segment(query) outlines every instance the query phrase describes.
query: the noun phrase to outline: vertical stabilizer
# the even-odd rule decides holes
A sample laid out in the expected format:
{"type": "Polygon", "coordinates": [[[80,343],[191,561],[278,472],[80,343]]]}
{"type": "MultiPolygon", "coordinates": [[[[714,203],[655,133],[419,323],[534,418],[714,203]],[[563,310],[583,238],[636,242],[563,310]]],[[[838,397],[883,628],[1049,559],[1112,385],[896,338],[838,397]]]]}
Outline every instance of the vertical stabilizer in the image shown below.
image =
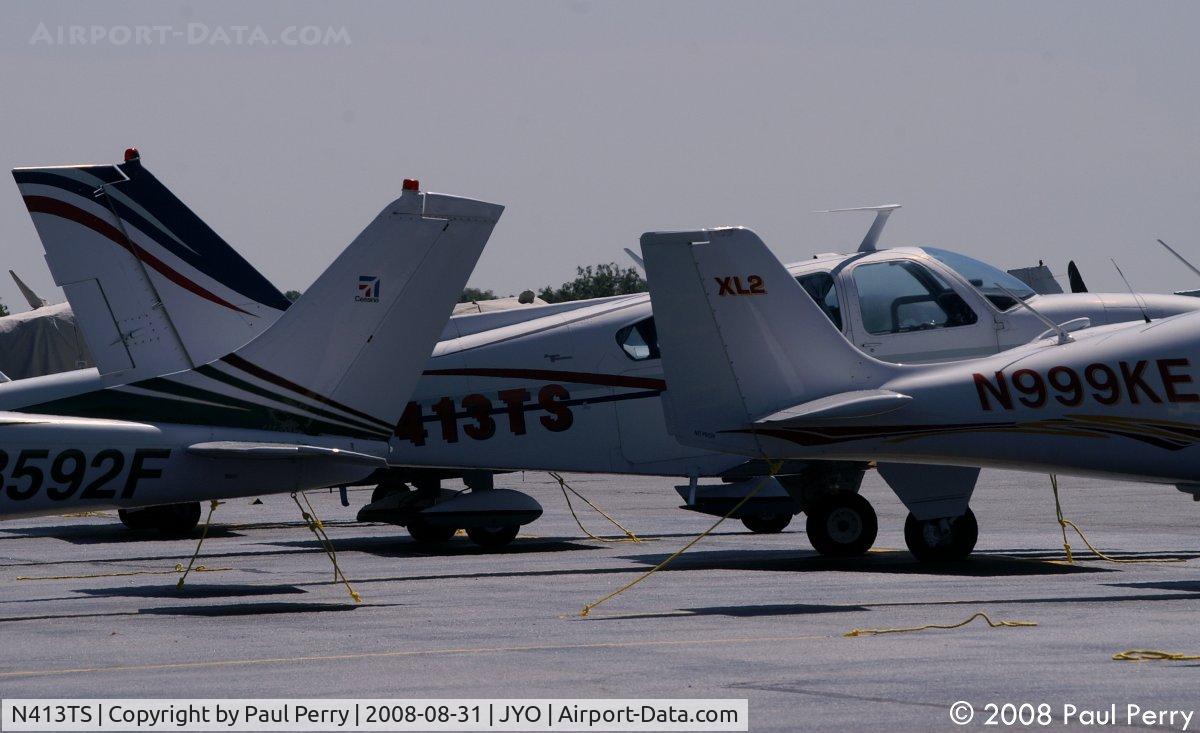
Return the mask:
{"type": "Polygon", "coordinates": [[[220,371],[268,390],[305,400],[372,423],[391,427],[398,421],[422,370],[504,207],[495,204],[407,189],[404,195],[385,208],[278,321],[258,338],[212,365],[220,371]]]}
{"type": "Polygon", "coordinates": [[[120,383],[198,366],[239,347],[266,329],[289,304],[285,297],[145,168],[132,148],[122,164],[19,168],[12,172],[45,249],[47,262],[57,284],[63,287],[101,373],[109,383],[120,383]]]}
{"type": "Polygon", "coordinates": [[[747,427],[758,419],[790,406],[847,391],[871,389],[894,369],[863,354],[848,342],[756,235],[748,229],[728,228],[674,233],[646,233],[641,239],[667,385],[668,419],[673,434],[686,443],[720,450],[731,438],[721,432],[747,427]]]}

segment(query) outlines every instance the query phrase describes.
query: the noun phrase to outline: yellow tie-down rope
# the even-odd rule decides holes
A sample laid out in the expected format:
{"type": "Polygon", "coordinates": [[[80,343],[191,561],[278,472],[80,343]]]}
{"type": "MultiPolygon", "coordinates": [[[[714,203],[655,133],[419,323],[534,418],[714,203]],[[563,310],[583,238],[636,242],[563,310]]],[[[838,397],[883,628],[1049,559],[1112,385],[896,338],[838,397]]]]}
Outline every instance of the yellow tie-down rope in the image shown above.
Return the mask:
{"type": "Polygon", "coordinates": [[[291,497],[299,509],[306,524],[318,539],[331,562],[334,569],[333,581],[343,583],[352,599],[357,603],[362,603],[362,597],[352,586],[350,582],[338,564],[336,552],[328,536],[325,532],[323,523],[317,517],[314,509],[306,494],[301,493],[308,508],[308,512],[300,503],[297,493],[293,492],[291,497]]]}
{"type": "Polygon", "coordinates": [[[870,636],[897,633],[915,632],[927,630],[947,630],[959,628],[964,626],[981,617],[990,628],[1033,627],[1039,625],[1032,621],[1023,621],[1003,620],[995,621],[983,612],[977,612],[960,623],[944,625],[940,624],[930,624],[914,627],[880,628],[868,629],[854,629],[843,634],[843,637],[849,637],[870,636]]]}
{"type": "MultiPolygon", "coordinates": [[[[211,500],[209,510],[199,539],[194,552],[187,565],[186,568],[177,562],[175,569],[176,572],[183,572],[177,583],[177,589],[181,590],[184,586],[188,574],[192,571],[210,527],[213,514],[218,506],[224,503],[216,500],[211,500]]],[[[202,571],[207,569],[202,565],[194,568],[198,571],[202,571]]]]}
{"type": "Polygon", "coordinates": [[[776,474],[782,466],[782,461],[770,461],[768,474],[762,477],[758,484],[725,514],[709,527],[667,558],[633,580],[599,599],[583,607],[580,613],[581,617],[586,618],[594,608],[623,593],[646,579],[673,561],[714,531],[719,525],[736,512],[762,489],[776,474]]]}
{"type": "Polygon", "coordinates": [[[590,538],[597,541],[610,543],[625,542],[632,542],[639,543],[644,541],[622,525],[615,519],[572,487],[568,485],[563,477],[559,473],[551,471],[547,473],[558,482],[569,509],[579,528],[590,538]],[[609,538],[597,536],[584,527],[572,504],[568,491],[573,494],[627,535],[621,538],[609,538]]]}
{"type": "Polygon", "coordinates": [[[1156,650],[1134,649],[1114,654],[1112,658],[1115,661],[1132,661],[1136,662],[1145,661],[1185,661],[1200,660],[1200,655],[1194,655],[1156,650]]]}
{"type": "Polygon", "coordinates": [[[1067,537],[1067,528],[1070,527],[1080,538],[1091,552],[1101,559],[1114,563],[1127,564],[1160,563],[1177,563],[1186,562],[1188,558],[1118,558],[1105,554],[1092,545],[1078,526],[1073,522],[1065,518],[1061,506],[1057,476],[1050,473],[1050,481],[1055,503],[1056,517],[1062,531],[1064,548],[1068,564],[1074,564],[1073,553],[1067,537]]]}
{"type": "MultiPolygon", "coordinates": [[[[170,575],[182,573],[177,583],[177,588],[182,588],[189,572],[211,572],[230,571],[230,567],[210,568],[204,565],[195,565],[202,544],[209,528],[213,512],[222,503],[213,499],[200,537],[195,550],[186,567],[181,563],[176,563],[172,570],[154,571],[150,570],[111,572],[88,574],[49,576],[17,576],[16,580],[28,581],[39,580],[91,579],[96,578],[137,576],[142,575],[170,575]]],[[[100,513],[93,513],[100,516],[108,516],[100,513]]],[[[78,513],[80,515],[92,513],[78,513]]]]}

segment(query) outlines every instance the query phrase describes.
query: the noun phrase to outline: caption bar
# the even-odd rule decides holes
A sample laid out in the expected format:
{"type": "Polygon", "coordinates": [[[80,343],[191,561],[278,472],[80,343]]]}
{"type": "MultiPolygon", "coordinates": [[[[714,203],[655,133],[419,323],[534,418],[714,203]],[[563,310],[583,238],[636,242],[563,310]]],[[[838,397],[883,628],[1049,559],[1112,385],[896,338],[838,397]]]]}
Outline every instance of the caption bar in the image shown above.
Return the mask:
{"type": "Polygon", "coordinates": [[[528,731],[748,731],[748,700],[742,699],[266,699],[10,699],[0,705],[0,731],[528,731]]]}

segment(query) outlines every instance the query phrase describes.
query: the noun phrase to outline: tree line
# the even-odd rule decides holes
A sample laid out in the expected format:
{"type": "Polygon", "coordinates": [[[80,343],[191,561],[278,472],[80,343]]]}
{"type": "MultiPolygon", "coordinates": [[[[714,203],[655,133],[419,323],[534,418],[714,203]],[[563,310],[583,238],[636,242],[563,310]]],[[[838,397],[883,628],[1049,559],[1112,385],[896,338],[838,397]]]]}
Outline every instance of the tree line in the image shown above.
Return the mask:
{"type": "MultiPolygon", "coordinates": [[[[558,286],[546,285],[537,292],[538,297],[549,303],[555,303],[643,292],[647,292],[647,284],[643,276],[633,267],[622,267],[614,262],[583,266],[577,266],[575,278],[558,286]]],[[[467,287],[462,294],[458,302],[469,302],[494,299],[498,297],[493,290],[467,287]]]]}

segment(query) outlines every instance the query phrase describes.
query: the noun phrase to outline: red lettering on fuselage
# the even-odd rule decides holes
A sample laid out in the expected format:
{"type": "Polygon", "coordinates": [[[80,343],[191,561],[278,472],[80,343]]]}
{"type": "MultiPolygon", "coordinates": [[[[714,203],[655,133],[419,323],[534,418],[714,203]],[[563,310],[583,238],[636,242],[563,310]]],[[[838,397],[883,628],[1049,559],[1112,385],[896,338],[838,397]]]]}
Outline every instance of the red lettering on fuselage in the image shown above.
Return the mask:
{"type": "Polygon", "coordinates": [[[1155,359],[1156,371],[1162,384],[1162,395],[1147,379],[1146,374],[1150,364],[1148,360],[1118,362],[1115,368],[1108,364],[1097,362],[1086,365],[1081,373],[1072,367],[1061,365],[1050,368],[1044,376],[1036,370],[1025,368],[1014,371],[1010,376],[999,370],[991,377],[978,373],[972,375],[981,409],[991,411],[996,407],[1007,410],[1014,409],[1012,390],[1017,393],[1017,399],[1023,406],[1038,410],[1046,405],[1052,392],[1056,403],[1070,407],[1081,405],[1087,399],[1104,406],[1115,405],[1127,400],[1130,404],[1141,404],[1143,399],[1154,404],[1199,402],[1200,394],[1187,389],[1195,380],[1190,373],[1182,371],[1191,365],[1187,358],[1155,359]]]}
{"type": "Polygon", "coordinates": [[[531,403],[532,395],[528,388],[515,388],[497,391],[496,396],[499,406],[485,394],[468,394],[457,403],[453,397],[443,396],[430,405],[431,414],[426,414],[421,403],[416,401],[409,403],[395,429],[394,436],[408,441],[415,446],[424,446],[428,437],[425,422],[437,421],[442,439],[444,443],[458,443],[460,431],[472,440],[483,441],[493,438],[500,429],[498,422],[506,421],[510,435],[527,435],[528,427],[526,412],[532,410],[544,411],[538,421],[545,429],[554,432],[562,432],[571,428],[575,419],[569,403],[570,393],[563,385],[555,383],[543,386],[537,393],[536,402],[531,403]]]}

